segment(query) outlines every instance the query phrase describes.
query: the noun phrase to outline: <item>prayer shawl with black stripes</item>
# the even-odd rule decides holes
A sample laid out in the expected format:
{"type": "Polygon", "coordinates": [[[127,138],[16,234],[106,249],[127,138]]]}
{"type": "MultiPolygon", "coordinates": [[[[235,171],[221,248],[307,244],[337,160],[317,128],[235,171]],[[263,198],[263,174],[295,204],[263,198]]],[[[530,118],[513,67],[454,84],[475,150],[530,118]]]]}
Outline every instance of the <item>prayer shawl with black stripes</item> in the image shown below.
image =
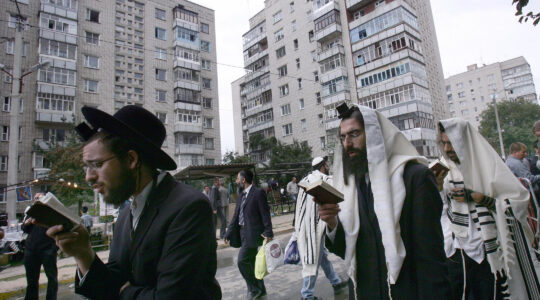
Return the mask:
{"type": "Polygon", "coordinates": [[[440,121],[460,161],[460,164],[454,164],[445,153],[439,134],[438,145],[444,159],[450,167],[450,173],[446,180],[447,189],[451,188],[448,182],[450,176],[455,181],[463,181],[466,189],[483,194],[495,200],[491,205],[492,210],[482,205],[477,205],[473,202],[461,203],[451,199],[447,214],[451,223],[450,228],[455,235],[463,238],[467,237],[468,219],[469,213],[474,223],[474,229],[479,230],[481,234],[487,259],[493,273],[497,277],[507,299],[540,299],[540,285],[538,279],[540,266],[530,245],[533,235],[526,221],[527,208],[529,203],[529,193],[520,183],[489,144],[469,122],[454,118],[440,121]]]}
{"type": "MultiPolygon", "coordinates": [[[[295,229],[297,237],[297,243],[301,260],[303,266],[302,277],[314,276],[316,274],[319,262],[321,240],[325,229],[325,222],[319,222],[318,207],[316,203],[312,201],[312,196],[306,193],[301,187],[298,194],[295,216],[295,229]]],[[[301,180],[301,183],[307,183],[322,179],[331,184],[331,177],[317,170],[315,170],[301,180]]]]}

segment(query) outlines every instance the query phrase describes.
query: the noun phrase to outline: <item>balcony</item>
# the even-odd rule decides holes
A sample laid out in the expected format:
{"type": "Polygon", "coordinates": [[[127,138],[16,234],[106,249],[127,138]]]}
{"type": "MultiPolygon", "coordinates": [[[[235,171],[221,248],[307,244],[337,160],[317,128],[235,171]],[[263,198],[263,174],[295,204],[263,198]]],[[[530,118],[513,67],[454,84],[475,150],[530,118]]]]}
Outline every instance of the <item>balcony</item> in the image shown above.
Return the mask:
{"type": "Polygon", "coordinates": [[[43,150],[48,150],[54,147],[55,146],[65,147],[67,144],[67,142],[65,141],[53,141],[55,140],[34,139],[34,144],[43,150]]]}
{"type": "Polygon", "coordinates": [[[243,44],[243,50],[245,51],[251,47],[252,46],[266,38],[267,38],[266,31],[263,32],[257,36],[248,41],[243,44]]]}
{"type": "Polygon", "coordinates": [[[342,28],[340,24],[334,23],[330,25],[315,33],[315,38],[317,42],[322,43],[333,38],[337,37],[338,35],[341,36],[342,28]]]}
{"type": "Polygon", "coordinates": [[[246,109],[245,112],[245,116],[247,117],[252,116],[258,113],[269,109],[272,108],[272,103],[271,101],[261,105],[258,105],[249,109],[246,109]]]}
{"type": "Polygon", "coordinates": [[[40,179],[47,178],[49,174],[50,170],[49,168],[34,168],[34,179],[40,179]]]}
{"type": "Polygon", "coordinates": [[[203,154],[203,145],[195,144],[180,144],[175,146],[175,155],[188,154],[203,154]]]}
{"type": "Polygon", "coordinates": [[[175,107],[175,110],[181,109],[184,110],[197,111],[201,111],[201,105],[197,103],[190,103],[180,102],[176,102],[174,103],[175,107]]]}
{"type": "Polygon", "coordinates": [[[269,66],[267,65],[255,71],[247,73],[244,77],[244,82],[248,82],[268,72],[269,72],[269,66]]]}
{"type": "Polygon", "coordinates": [[[313,12],[313,19],[315,20],[319,18],[324,15],[333,10],[335,10],[339,11],[339,5],[337,1],[329,1],[328,3],[323,5],[324,6],[317,7],[319,8],[314,7],[313,12]]]}
{"type": "Polygon", "coordinates": [[[72,112],[53,111],[37,109],[36,113],[36,117],[35,121],[37,122],[56,123],[66,124],[68,123],[72,124],[75,122],[74,119],[74,113],[72,112]]]}
{"type": "Polygon", "coordinates": [[[247,66],[248,66],[260,59],[268,55],[268,48],[267,48],[263,50],[257,53],[256,53],[244,60],[244,65],[247,66]]]}
{"type": "Polygon", "coordinates": [[[175,79],[174,88],[181,88],[198,91],[199,91],[200,93],[201,89],[200,85],[198,81],[194,81],[179,79],[175,79]]]}
{"type": "Polygon", "coordinates": [[[369,3],[373,1],[374,0],[345,0],[347,9],[349,12],[353,12],[369,3]]]}
{"type": "Polygon", "coordinates": [[[68,8],[48,3],[43,3],[42,2],[40,11],[50,14],[55,15],[74,20],[77,20],[77,8],[73,9],[68,8]]]}
{"type": "Polygon", "coordinates": [[[199,133],[203,133],[203,128],[202,123],[185,123],[177,122],[174,124],[175,132],[186,132],[199,133]]]}
{"type": "Polygon", "coordinates": [[[174,59],[173,68],[179,67],[186,68],[198,71],[202,70],[201,69],[201,67],[200,62],[192,61],[193,60],[188,60],[177,57],[174,59]]]}
{"type": "Polygon", "coordinates": [[[269,120],[271,121],[267,121],[259,123],[255,125],[249,126],[247,126],[248,133],[251,134],[252,134],[261,130],[263,130],[274,126],[273,121],[274,120],[269,120]]]}
{"type": "Polygon", "coordinates": [[[198,24],[189,22],[182,19],[176,18],[174,21],[173,28],[178,27],[176,26],[188,29],[192,31],[199,32],[199,28],[198,24]]]}
{"type": "Polygon", "coordinates": [[[39,36],[46,39],[58,41],[67,43],[72,44],[77,44],[77,38],[74,34],[70,33],[66,33],[42,27],[40,27],[40,29],[39,36]]]}
{"type": "Polygon", "coordinates": [[[342,45],[338,44],[334,44],[331,48],[325,49],[319,49],[317,53],[318,58],[318,62],[320,62],[333,56],[339,54],[345,55],[344,47],[342,45]]]}
{"type": "Polygon", "coordinates": [[[325,121],[325,130],[331,130],[339,127],[340,123],[341,120],[338,118],[333,118],[335,119],[330,119],[325,121]]]}

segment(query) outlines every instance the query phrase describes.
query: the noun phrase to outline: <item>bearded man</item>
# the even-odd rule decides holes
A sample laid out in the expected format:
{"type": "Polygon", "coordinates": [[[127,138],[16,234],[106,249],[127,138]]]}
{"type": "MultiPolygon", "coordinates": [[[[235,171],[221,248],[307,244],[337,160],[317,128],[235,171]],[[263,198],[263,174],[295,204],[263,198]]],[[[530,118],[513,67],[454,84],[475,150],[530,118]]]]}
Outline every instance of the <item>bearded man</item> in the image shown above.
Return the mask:
{"type": "Polygon", "coordinates": [[[336,147],[334,163],[334,187],[343,192],[345,200],[339,204],[319,204],[319,216],[326,224],[326,245],[329,250],[346,260],[348,267],[350,299],[449,299],[447,272],[443,244],[443,238],[439,215],[442,211],[442,203],[433,174],[425,165],[426,161],[398,129],[380,113],[363,106],[354,106],[349,108],[344,104],[338,107],[341,120],[339,131],[342,147],[336,147]]]}
{"type": "Polygon", "coordinates": [[[91,299],[221,299],[221,290],[215,278],[217,261],[215,235],[212,219],[212,210],[206,197],[200,192],[189,186],[174,180],[170,174],[161,170],[176,170],[176,163],[160,148],[166,136],[165,127],[155,115],[141,107],[128,105],[122,108],[112,116],[96,108],[82,107],[82,113],[93,128],[83,123],[76,128],[86,142],[82,155],[85,166],[86,179],[104,198],[107,203],[118,205],[131,198],[130,209],[123,209],[118,218],[107,265],[103,263],[90,246],[87,230],[81,226],[72,232],[64,232],[61,225],[50,227],[46,233],[54,239],[63,252],[74,257],[77,264],[77,272],[75,282],[75,292],[91,299]]]}

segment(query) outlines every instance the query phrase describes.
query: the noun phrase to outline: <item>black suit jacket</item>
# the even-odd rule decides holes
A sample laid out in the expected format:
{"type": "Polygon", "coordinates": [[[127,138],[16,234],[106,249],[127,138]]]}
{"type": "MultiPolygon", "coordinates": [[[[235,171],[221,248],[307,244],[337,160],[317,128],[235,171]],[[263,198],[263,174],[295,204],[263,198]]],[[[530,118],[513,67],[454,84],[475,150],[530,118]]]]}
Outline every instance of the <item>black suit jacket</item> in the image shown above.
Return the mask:
{"type": "MultiPolygon", "coordinates": [[[[407,163],[403,177],[406,190],[406,195],[400,219],[401,236],[406,250],[406,255],[398,278],[395,284],[391,286],[392,299],[407,299],[444,300],[450,298],[450,294],[443,237],[440,219],[442,211],[442,203],[433,174],[426,166],[415,163],[407,163]]],[[[384,251],[378,255],[379,262],[373,262],[374,257],[357,257],[357,277],[369,277],[376,273],[383,274],[379,285],[387,289],[385,260],[384,251]],[[382,266],[375,272],[370,268],[378,266],[382,266]]],[[[343,226],[339,222],[333,243],[326,237],[326,246],[332,252],[343,258],[345,254],[345,238],[343,226]]],[[[359,279],[357,291],[358,298],[363,300],[362,295],[369,294],[366,290],[372,287],[361,285],[366,282],[359,279]]],[[[381,249],[383,249],[376,216],[371,223],[375,224],[376,232],[381,249]]],[[[363,241],[357,241],[357,247],[361,246],[363,241]]]]}
{"type": "Polygon", "coordinates": [[[206,197],[200,192],[189,186],[174,180],[168,173],[158,186],[151,191],[135,232],[131,239],[131,218],[130,209],[124,209],[118,218],[116,225],[108,262],[106,265],[96,256],[81,286],[76,275],[75,292],[91,299],[221,299],[221,290],[215,278],[217,264],[215,234],[213,227],[211,208],[206,197]],[[119,290],[128,280],[131,284],[119,296],[119,290]]]}
{"type": "MultiPolygon", "coordinates": [[[[244,227],[242,231],[243,236],[242,243],[246,240],[246,245],[241,245],[250,248],[257,248],[262,242],[261,233],[266,237],[273,237],[272,225],[268,203],[266,197],[266,193],[262,189],[252,186],[246,198],[246,204],[244,208],[244,227]]],[[[242,206],[242,197],[240,196],[235,212],[228,229],[225,238],[230,240],[234,233],[239,231],[239,213],[242,206]]]]}

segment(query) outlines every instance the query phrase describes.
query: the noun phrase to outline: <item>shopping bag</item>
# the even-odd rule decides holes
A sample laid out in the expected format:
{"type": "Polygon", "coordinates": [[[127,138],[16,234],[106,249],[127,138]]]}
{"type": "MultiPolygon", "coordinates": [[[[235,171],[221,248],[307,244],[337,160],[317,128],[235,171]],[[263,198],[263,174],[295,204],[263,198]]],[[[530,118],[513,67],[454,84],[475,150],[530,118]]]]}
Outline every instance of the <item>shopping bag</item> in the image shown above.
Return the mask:
{"type": "Polygon", "coordinates": [[[298,264],[300,261],[300,256],[299,254],[297,241],[296,232],[293,232],[293,233],[285,249],[285,253],[284,264],[298,264]]]}
{"type": "Polygon", "coordinates": [[[265,276],[269,274],[267,270],[265,251],[266,240],[264,240],[263,244],[256,256],[255,265],[255,277],[260,280],[262,280],[265,276]]]}
{"type": "Polygon", "coordinates": [[[278,240],[273,240],[269,242],[263,247],[265,248],[266,264],[267,269],[268,273],[272,273],[275,269],[282,265],[284,260],[284,255],[283,250],[278,240]]]}

